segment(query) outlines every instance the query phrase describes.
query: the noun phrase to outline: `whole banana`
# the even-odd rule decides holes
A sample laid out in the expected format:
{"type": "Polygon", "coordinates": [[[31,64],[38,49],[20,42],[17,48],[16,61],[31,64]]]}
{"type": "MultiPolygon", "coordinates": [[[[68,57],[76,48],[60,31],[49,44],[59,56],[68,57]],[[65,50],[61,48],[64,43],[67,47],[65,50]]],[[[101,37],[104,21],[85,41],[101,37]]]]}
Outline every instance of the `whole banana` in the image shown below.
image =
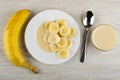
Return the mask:
{"type": "Polygon", "coordinates": [[[27,63],[22,54],[19,46],[19,35],[21,30],[23,26],[23,25],[29,16],[30,14],[30,10],[26,9],[22,9],[24,10],[20,10],[18,11],[14,14],[13,15],[8,22],[5,29],[4,34],[4,46],[7,58],[11,61],[14,65],[19,66],[25,67],[31,70],[32,72],[37,73],[38,73],[38,70],[32,65],[28,63],[27,63]]]}

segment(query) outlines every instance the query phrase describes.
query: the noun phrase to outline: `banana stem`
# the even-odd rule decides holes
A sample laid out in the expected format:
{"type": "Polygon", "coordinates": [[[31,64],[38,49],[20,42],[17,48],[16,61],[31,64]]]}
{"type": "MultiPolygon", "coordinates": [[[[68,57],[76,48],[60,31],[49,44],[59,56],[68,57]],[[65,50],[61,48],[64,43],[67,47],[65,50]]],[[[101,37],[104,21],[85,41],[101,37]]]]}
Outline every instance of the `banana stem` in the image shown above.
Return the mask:
{"type": "Polygon", "coordinates": [[[34,73],[36,74],[40,72],[36,69],[36,67],[30,64],[26,63],[25,62],[24,67],[25,67],[29,69],[34,73]]]}

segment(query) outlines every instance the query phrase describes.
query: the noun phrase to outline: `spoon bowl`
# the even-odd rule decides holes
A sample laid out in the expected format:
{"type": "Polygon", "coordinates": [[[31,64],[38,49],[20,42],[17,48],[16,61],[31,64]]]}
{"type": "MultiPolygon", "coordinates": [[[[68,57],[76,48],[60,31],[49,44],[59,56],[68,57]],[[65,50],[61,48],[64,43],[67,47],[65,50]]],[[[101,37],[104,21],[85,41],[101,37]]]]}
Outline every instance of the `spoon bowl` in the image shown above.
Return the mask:
{"type": "Polygon", "coordinates": [[[87,13],[83,16],[83,20],[82,20],[84,27],[91,27],[93,25],[94,21],[94,16],[92,12],[93,11],[87,11],[87,13]]]}

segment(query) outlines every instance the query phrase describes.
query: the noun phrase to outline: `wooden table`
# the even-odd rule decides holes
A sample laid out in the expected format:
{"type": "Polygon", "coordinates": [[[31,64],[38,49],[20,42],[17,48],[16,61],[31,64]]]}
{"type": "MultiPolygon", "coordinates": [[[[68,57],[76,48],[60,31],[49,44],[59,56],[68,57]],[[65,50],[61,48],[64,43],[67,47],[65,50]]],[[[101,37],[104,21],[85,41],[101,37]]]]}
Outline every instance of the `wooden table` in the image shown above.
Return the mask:
{"type": "Polygon", "coordinates": [[[120,80],[120,39],[119,35],[120,33],[120,0],[1,0],[0,3],[0,80],[120,80]],[[95,16],[95,23],[93,27],[90,29],[92,30],[97,26],[101,24],[112,24],[116,30],[118,34],[118,43],[115,48],[107,52],[103,52],[96,49],[90,41],[89,42],[88,50],[87,59],[85,63],[80,63],[79,60],[79,56],[81,47],[81,43],[79,49],[75,56],[70,60],[67,62],[63,64],[51,66],[52,65],[47,65],[37,61],[31,57],[29,53],[23,48],[21,47],[23,49],[25,57],[30,63],[34,65],[40,70],[40,74],[34,74],[25,68],[13,66],[6,58],[3,46],[3,34],[5,26],[8,20],[12,14],[16,11],[20,9],[24,9],[25,8],[30,9],[32,12],[32,17],[39,12],[44,10],[51,9],[57,9],[62,10],[66,12],[72,16],[77,22],[80,27],[81,35],[82,38],[83,26],[81,20],[82,13],[86,12],[87,10],[91,10],[94,12],[95,16]]]}

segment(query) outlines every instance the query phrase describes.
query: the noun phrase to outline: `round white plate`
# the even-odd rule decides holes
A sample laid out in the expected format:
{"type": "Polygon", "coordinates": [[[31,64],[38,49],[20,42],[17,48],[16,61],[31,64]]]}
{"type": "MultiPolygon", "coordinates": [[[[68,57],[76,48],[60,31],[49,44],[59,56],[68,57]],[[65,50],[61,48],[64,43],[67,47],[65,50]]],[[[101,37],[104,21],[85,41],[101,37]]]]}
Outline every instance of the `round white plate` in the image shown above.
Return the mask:
{"type": "Polygon", "coordinates": [[[25,33],[25,43],[28,50],[33,57],[37,60],[43,63],[48,64],[59,64],[63,63],[67,61],[74,56],[79,46],[80,42],[80,32],[79,27],[75,20],[68,14],[62,11],[58,10],[48,10],[41,12],[36,15],[36,16],[32,18],[30,22],[28,23],[25,33]],[[70,54],[68,58],[64,59],[62,59],[56,56],[58,55],[54,54],[56,53],[50,54],[47,52],[41,49],[39,45],[37,43],[36,36],[36,32],[40,25],[41,25],[45,22],[49,20],[56,20],[59,19],[63,19],[67,21],[68,25],[72,26],[76,31],[76,35],[72,38],[73,44],[73,45],[69,50],[70,54]]]}

